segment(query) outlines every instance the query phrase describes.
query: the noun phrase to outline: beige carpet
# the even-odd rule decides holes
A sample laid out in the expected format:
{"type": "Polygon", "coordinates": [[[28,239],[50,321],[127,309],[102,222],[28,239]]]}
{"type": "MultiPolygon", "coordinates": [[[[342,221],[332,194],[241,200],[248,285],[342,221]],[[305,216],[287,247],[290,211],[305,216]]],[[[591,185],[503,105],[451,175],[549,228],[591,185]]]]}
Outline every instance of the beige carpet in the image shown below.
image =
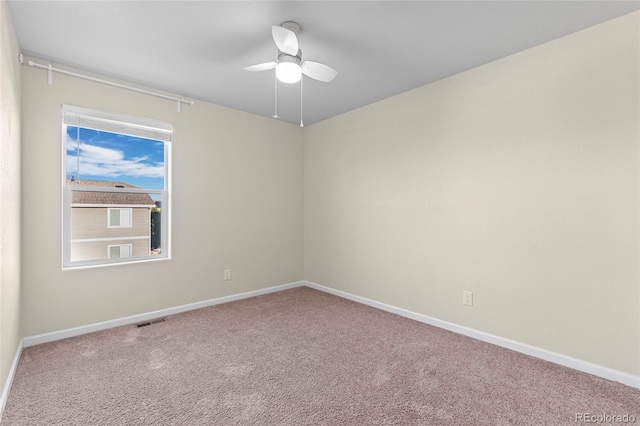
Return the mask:
{"type": "Polygon", "coordinates": [[[579,372],[304,287],[167,317],[167,321],[141,328],[132,325],[28,348],[23,352],[1,425],[401,425],[576,425],[576,413],[633,415],[640,424],[640,390],[579,372]]]}

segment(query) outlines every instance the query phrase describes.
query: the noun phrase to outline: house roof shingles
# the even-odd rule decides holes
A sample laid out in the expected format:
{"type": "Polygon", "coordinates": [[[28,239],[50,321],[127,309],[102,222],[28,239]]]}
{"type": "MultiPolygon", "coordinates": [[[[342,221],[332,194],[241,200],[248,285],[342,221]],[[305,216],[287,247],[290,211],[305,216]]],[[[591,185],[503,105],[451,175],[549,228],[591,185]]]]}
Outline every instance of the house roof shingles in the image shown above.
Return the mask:
{"type": "MultiPolygon", "coordinates": [[[[147,194],[139,193],[106,192],[82,191],[72,191],[72,204],[85,204],[108,205],[142,205],[154,207],[156,202],[147,194]]],[[[115,188],[117,186],[121,186],[125,188],[141,189],[138,187],[127,183],[114,181],[84,180],[73,180],[67,179],[67,185],[91,186],[115,188]]]]}

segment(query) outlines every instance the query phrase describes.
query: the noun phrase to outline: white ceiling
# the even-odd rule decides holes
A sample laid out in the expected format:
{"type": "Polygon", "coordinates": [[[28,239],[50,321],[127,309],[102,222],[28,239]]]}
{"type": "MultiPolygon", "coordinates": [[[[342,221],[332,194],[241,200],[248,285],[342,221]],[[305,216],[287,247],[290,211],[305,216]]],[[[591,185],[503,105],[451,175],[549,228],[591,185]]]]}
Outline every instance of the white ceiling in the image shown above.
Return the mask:
{"type": "MultiPolygon", "coordinates": [[[[9,5],[21,49],[27,54],[168,90],[177,94],[265,116],[272,116],[274,107],[274,70],[257,73],[243,71],[244,66],[275,60],[276,48],[271,37],[271,27],[291,19],[303,27],[298,37],[304,59],[326,63],[340,72],[332,83],[322,83],[306,78],[304,82],[304,123],[309,124],[334,116],[640,9],[639,1],[359,1],[303,1],[291,2],[269,1],[36,1],[11,0],[9,5]]],[[[279,83],[278,111],[281,119],[293,123],[300,123],[300,86],[279,83]]]]}

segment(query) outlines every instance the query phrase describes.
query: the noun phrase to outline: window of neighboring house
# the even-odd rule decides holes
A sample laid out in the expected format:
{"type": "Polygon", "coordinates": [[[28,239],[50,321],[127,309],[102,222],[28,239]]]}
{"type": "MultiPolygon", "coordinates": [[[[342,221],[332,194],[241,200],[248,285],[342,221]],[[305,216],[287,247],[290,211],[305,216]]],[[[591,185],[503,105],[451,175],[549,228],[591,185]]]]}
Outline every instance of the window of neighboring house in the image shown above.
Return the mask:
{"type": "Polygon", "coordinates": [[[132,226],[132,208],[108,208],[108,228],[123,228],[132,226]]]}
{"type": "Polygon", "coordinates": [[[108,259],[114,259],[127,258],[131,257],[132,249],[132,244],[123,244],[119,245],[108,245],[108,259]]]}
{"type": "Polygon", "coordinates": [[[170,157],[172,125],[156,121],[102,112],[64,105],[62,109],[63,121],[64,178],[63,183],[63,268],[69,268],[116,264],[125,262],[163,259],[170,258],[170,157]]]}

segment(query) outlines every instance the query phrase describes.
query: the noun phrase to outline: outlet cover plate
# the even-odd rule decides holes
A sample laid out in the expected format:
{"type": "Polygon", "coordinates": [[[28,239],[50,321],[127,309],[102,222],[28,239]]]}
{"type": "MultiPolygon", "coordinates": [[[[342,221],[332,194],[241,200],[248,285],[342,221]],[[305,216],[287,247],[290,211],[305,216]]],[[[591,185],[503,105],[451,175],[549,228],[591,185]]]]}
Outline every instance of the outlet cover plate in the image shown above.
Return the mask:
{"type": "Polygon", "coordinates": [[[473,306],[473,293],[469,291],[463,291],[463,305],[473,306]]]}

